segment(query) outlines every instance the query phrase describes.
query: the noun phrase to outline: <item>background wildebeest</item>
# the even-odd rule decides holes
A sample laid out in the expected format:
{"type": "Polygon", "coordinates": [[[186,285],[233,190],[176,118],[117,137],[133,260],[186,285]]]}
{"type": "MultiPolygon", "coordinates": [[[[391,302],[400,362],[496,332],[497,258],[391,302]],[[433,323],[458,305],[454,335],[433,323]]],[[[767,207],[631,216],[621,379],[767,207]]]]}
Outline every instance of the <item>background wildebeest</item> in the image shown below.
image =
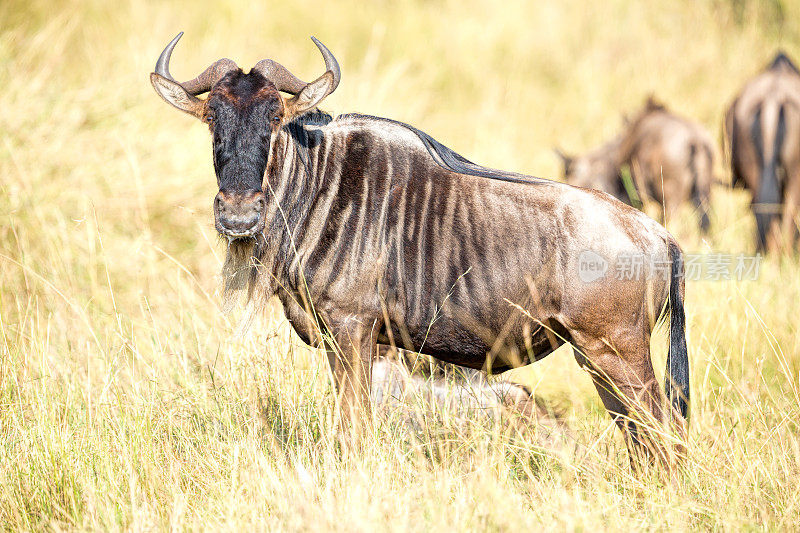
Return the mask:
{"type": "Polygon", "coordinates": [[[387,119],[353,114],[333,118],[314,109],[340,82],[340,70],[334,56],[314,38],[326,62],[326,73],[306,84],[273,60],[262,60],[247,74],[228,60],[219,60],[194,80],[178,84],[167,68],[179,35],[163,50],[150,79],[163,100],[207,123],[212,133],[214,163],[219,189],[214,205],[216,228],[229,242],[224,270],[228,292],[243,287],[258,298],[277,294],[294,329],[306,343],[325,347],[347,425],[355,428],[369,406],[371,366],[379,344],[394,344],[466,367],[500,371],[545,357],[566,341],[574,344],[580,364],[590,370],[602,401],[632,442],[660,449],[662,444],[644,435],[635,421],[645,418],[658,422],[674,419],[681,431],[688,411],[689,375],[684,318],[683,254],[669,232],[642,213],[605,195],[546,180],[489,169],[470,162],[415,128],[387,119]],[[671,403],[665,411],[650,357],[650,338],[656,321],[668,309],[670,313],[666,390],[671,403]],[[664,269],[583,281],[582,257],[613,264],[628,257],[660,262],[664,269]],[[196,96],[208,91],[206,101],[196,96]]]}
{"type": "Polygon", "coordinates": [[[628,165],[633,187],[640,202],[655,200],[669,216],[673,215],[681,204],[691,200],[699,212],[700,230],[707,231],[709,227],[708,212],[711,186],[713,179],[713,146],[710,135],[699,125],[670,112],[661,104],[649,98],[644,107],[633,119],[627,122],[621,134],[605,145],[581,157],[571,158],[563,155],[565,178],[568,183],[583,187],[590,187],[607,192],[627,203],[631,204],[631,197],[622,180],[621,167],[628,165]]]}
{"type": "Polygon", "coordinates": [[[752,206],[757,226],[757,246],[759,250],[793,245],[797,231],[797,207],[800,200],[800,71],[784,53],[779,52],[767,68],[744,86],[727,111],[724,125],[728,142],[733,186],[743,186],[750,190],[753,197],[752,206]]]}

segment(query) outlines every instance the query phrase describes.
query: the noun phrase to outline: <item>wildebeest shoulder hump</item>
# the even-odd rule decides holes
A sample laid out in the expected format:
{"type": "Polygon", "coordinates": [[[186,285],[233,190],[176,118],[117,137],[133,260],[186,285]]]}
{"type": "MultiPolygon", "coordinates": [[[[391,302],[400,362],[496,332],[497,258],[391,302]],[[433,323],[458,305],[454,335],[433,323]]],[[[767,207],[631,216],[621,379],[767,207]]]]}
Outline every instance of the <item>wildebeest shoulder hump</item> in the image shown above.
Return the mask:
{"type": "Polygon", "coordinates": [[[421,140],[432,159],[442,168],[458,173],[511,182],[531,184],[555,184],[552,180],[484,167],[473,162],[442,144],[423,131],[402,122],[386,118],[352,113],[339,116],[337,120],[352,118],[353,119],[364,119],[379,122],[384,122],[400,126],[411,131],[421,140]]]}

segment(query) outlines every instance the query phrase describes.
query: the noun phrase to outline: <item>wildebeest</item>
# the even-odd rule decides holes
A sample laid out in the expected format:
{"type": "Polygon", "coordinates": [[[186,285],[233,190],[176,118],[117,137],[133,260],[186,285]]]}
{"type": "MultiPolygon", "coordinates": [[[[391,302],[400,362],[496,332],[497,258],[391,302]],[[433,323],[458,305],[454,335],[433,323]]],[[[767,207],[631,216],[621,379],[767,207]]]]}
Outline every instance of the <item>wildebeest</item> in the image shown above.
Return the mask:
{"type": "Polygon", "coordinates": [[[798,203],[800,199],[800,71],[784,53],[779,52],[767,68],[744,86],[727,111],[724,125],[728,142],[733,186],[744,186],[752,192],[752,208],[755,215],[757,228],[757,246],[759,251],[793,245],[796,236],[798,203]]]}
{"type": "Polygon", "coordinates": [[[621,135],[602,147],[582,157],[570,158],[563,156],[565,164],[565,177],[568,183],[584,187],[588,186],[608,192],[626,203],[631,203],[630,191],[623,186],[621,167],[628,166],[638,201],[655,200],[671,217],[680,205],[691,200],[699,212],[700,229],[705,232],[709,227],[708,209],[713,175],[713,146],[710,135],[699,125],[674,114],[650,97],[644,108],[626,124],[621,135]]]}
{"type": "Polygon", "coordinates": [[[265,58],[246,74],[228,59],[218,60],[195,79],[180,84],[169,74],[169,60],[181,33],[162,51],[150,80],[162,99],[208,124],[213,138],[213,158],[219,191],[213,203],[216,230],[229,241],[223,272],[227,292],[245,289],[251,297],[279,296],[289,323],[304,342],[326,349],[346,427],[357,428],[368,407],[371,366],[378,344],[395,345],[467,367],[495,372],[543,358],[565,342],[573,343],[580,364],[590,370],[603,403],[632,442],[661,450],[661,443],[636,422],[644,418],[658,422],[673,421],[682,433],[689,400],[688,352],[685,339],[683,254],[668,231],[640,212],[602,194],[543,179],[486,168],[473,163],[413,127],[389,119],[353,114],[332,118],[315,107],[340,84],[340,67],[328,48],[312,38],[325,59],[326,72],[310,84],[302,81],[277,62],[265,58]],[[665,411],[651,362],[649,342],[655,323],[668,309],[670,313],[666,392],[670,403],[665,411]],[[613,266],[632,257],[663,267],[616,274],[613,266]]]}

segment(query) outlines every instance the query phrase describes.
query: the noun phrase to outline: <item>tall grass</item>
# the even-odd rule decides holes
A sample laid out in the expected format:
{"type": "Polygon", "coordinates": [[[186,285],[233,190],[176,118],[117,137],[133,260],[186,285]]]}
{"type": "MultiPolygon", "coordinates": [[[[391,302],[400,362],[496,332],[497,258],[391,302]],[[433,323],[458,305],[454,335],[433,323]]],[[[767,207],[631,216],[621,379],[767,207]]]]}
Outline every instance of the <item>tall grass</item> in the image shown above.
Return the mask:
{"type": "MultiPolygon", "coordinates": [[[[216,192],[206,128],[165,106],[149,87],[148,75],[161,48],[179,29],[187,32],[173,58],[173,74],[186,79],[222,55],[248,66],[264,56],[274,57],[308,80],[319,74],[322,62],[307,36],[316,34],[342,62],[343,83],[327,104],[329,111],[373,113],[413,123],[472,159],[490,165],[554,178],[560,172],[551,146],[579,151],[602,141],[618,129],[622,113],[636,109],[650,92],[717,133],[724,107],[744,80],[764,65],[778,45],[800,58],[797,29],[800,4],[735,1],[502,3],[441,1],[276,3],[178,1],[174,3],[10,0],[0,3],[0,479],[0,525],[5,529],[130,529],[169,528],[397,530],[418,529],[800,529],[800,382],[800,269],[796,258],[767,259],[756,282],[689,282],[687,303],[694,412],[686,467],[673,482],[630,473],[622,439],[605,414],[588,379],[565,350],[515,375],[534,387],[538,396],[563,410],[572,438],[547,440],[535,423],[525,427],[490,418],[466,422],[432,412],[410,427],[401,416],[385,416],[358,456],[342,456],[333,436],[333,396],[323,356],[301,345],[277,308],[269,308],[244,337],[235,336],[236,318],[220,313],[217,275],[223,250],[213,231],[209,205],[216,192]]],[[[712,235],[702,240],[690,211],[666,223],[688,250],[752,251],[753,224],[744,195],[717,188],[713,202],[712,235]]]]}

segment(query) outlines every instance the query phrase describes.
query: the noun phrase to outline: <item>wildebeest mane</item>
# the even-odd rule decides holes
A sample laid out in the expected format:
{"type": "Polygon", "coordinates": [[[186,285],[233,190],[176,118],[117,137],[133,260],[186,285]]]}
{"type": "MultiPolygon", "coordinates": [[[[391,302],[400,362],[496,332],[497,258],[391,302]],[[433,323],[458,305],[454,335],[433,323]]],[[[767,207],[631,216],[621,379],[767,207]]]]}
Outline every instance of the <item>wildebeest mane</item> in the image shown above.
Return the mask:
{"type": "Polygon", "coordinates": [[[442,144],[426,133],[412,126],[402,122],[386,118],[353,113],[341,115],[336,119],[356,118],[388,123],[400,126],[413,132],[423,143],[426,149],[434,161],[443,168],[458,173],[517,183],[554,183],[550,180],[512,172],[499,170],[482,166],[475,163],[442,144]]]}
{"type": "Polygon", "coordinates": [[[300,162],[308,173],[310,167],[309,144],[309,133],[304,126],[325,126],[333,120],[331,114],[315,109],[295,118],[284,127],[289,134],[296,147],[298,156],[300,162]]]}
{"type": "Polygon", "coordinates": [[[316,109],[294,119],[285,126],[286,131],[288,132],[294,142],[300,150],[300,154],[304,161],[307,161],[309,142],[308,130],[305,130],[305,126],[325,126],[333,120],[332,115],[316,109]]]}
{"type": "Polygon", "coordinates": [[[768,67],[768,70],[776,69],[780,67],[784,67],[788,68],[794,72],[800,74],[800,71],[791,60],[783,51],[779,51],[768,67]]]}
{"type": "Polygon", "coordinates": [[[289,123],[290,126],[319,125],[321,126],[330,123],[333,119],[332,115],[318,109],[314,109],[295,118],[289,123]]]}

